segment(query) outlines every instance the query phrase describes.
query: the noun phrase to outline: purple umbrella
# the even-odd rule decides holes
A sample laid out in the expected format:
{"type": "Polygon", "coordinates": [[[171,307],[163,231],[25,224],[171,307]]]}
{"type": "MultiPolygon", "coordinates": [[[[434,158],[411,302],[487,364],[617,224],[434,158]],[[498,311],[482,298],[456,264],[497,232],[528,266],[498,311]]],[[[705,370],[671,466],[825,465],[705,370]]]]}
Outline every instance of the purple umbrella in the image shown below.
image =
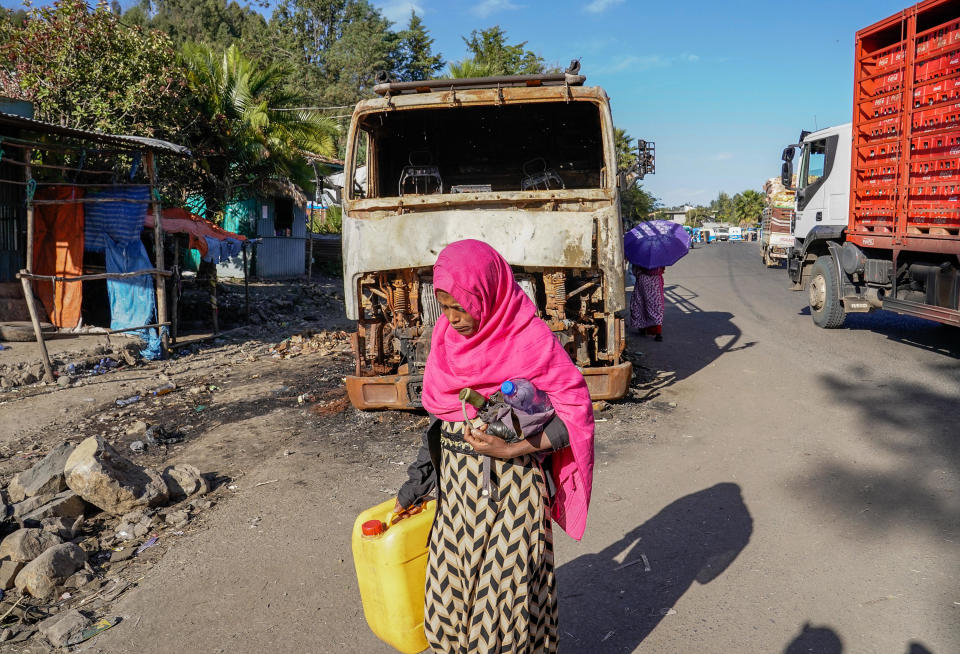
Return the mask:
{"type": "Polygon", "coordinates": [[[625,256],[632,264],[648,269],[669,266],[675,263],[689,251],[690,237],[681,225],[669,221],[656,220],[640,223],[624,235],[625,256]]]}

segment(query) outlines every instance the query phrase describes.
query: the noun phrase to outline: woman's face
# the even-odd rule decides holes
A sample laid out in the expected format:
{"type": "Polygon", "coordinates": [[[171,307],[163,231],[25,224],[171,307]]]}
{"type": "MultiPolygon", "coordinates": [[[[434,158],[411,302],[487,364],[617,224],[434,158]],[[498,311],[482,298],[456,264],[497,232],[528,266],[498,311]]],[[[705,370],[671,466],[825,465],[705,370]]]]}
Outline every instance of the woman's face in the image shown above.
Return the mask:
{"type": "Polygon", "coordinates": [[[466,337],[470,337],[476,333],[476,320],[449,294],[442,290],[437,290],[435,294],[441,309],[451,325],[457,332],[466,337]]]}

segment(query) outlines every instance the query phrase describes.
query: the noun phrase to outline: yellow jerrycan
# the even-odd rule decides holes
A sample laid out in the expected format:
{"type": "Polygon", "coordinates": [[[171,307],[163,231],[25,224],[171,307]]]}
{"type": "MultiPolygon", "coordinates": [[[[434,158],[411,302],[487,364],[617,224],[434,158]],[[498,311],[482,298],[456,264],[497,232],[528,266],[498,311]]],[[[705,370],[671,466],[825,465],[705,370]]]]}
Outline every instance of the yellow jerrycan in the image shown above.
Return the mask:
{"type": "Polygon", "coordinates": [[[416,654],[428,648],[423,628],[425,580],[428,551],[428,537],[436,511],[436,500],[429,499],[399,514],[394,515],[395,499],[390,499],[361,513],[356,520],[352,536],[352,549],[365,618],[375,635],[404,654],[416,654]]]}

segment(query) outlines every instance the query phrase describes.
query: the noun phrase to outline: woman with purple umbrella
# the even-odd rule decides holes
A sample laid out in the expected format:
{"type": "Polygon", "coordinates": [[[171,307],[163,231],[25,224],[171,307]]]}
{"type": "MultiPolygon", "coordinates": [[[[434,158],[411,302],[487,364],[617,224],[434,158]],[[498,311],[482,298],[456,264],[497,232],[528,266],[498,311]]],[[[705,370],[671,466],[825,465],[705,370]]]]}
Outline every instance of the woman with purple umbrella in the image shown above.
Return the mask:
{"type": "Polygon", "coordinates": [[[653,335],[656,341],[662,341],[662,324],[665,304],[663,275],[665,267],[673,264],[689,252],[690,237],[680,224],[659,220],[640,223],[624,235],[624,244],[626,259],[631,262],[636,280],[631,300],[631,324],[642,334],[653,335]]]}
{"type": "Polygon", "coordinates": [[[653,335],[656,341],[662,341],[662,325],[665,300],[663,275],[664,267],[649,269],[633,264],[633,271],[635,278],[635,283],[630,306],[631,324],[642,335],[653,335]]]}

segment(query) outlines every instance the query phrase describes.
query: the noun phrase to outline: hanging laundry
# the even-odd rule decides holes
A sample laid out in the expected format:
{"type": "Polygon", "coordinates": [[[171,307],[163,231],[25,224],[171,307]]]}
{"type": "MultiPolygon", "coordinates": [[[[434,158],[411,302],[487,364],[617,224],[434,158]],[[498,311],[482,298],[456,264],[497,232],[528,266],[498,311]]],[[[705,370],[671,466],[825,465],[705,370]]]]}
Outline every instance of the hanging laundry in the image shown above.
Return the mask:
{"type": "Polygon", "coordinates": [[[85,214],[85,246],[88,251],[101,252],[106,249],[108,239],[117,244],[126,244],[139,239],[146,215],[149,201],[149,189],[141,186],[124,186],[118,185],[89,193],[87,198],[96,198],[108,201],[87,203],[85,214]]]}
{"type": "MultiPolygon", "coordinates": [[[[156,303],[153,278],[150,274],[133,277],[107,280],[107,286],[111,315],[111,329],[123,329],[152,323],[156,314],[156,303]]],[[[121,273],[153,268],[142,242],[137,239],[122,245],[107,237],[105,247],[106,267],[107,273],[121,273]]],[[[148,359],[160,359],[162,352],[161,340],[155,328],[133,331],[146,342],[146,346],[141,352],[141,356],[148,359]]]]}
{"type": "MultiPolygon", "coordinates": [[[[83,273],[84,229],[84,209],[82,203],[73,201],[83,197],[82,189],[71,186],[54,186],[37,189],[35,200],[56,201],[64,204],[39,204],[34,207],[33,272],[40,275],[79,276],[83,273]]],[[[35,294],[39,297],[51,322],[60,328],[73,328],[78,326],[81,316],[82,282],[62,282],[36,281],[34,285],[35,294]]]]}

